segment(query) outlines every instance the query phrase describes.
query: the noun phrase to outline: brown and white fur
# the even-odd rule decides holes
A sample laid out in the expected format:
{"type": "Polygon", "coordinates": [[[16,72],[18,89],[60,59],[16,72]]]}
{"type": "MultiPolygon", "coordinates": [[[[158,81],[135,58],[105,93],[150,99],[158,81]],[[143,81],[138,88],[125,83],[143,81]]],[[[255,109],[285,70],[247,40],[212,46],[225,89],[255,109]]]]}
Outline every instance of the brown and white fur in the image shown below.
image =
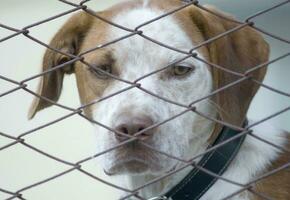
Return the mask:
{"type": "MultiPolygon", "coordinates": [[[[94,66],[107,70],[109,66],[111,74],[129,81],[133,81],[151,72],[161,68],[184,57],[182,54],[160,46],[137,35],[131,37],[84,55],[84,60],[94,66]]],[[[85,109],[86,116],[116,130],[120,124],[141,123],[144,128],[162,121],[183,111],[182,107],[171,104],[146,93],[138,88],[134,88],[98,103],[85,109]]],[[[175,76],[173,67],[138,81],[143,88],[161,96],[186,105],[208,94],[212,91],[234,81],[239,78],[222,70],[211,67],[191,57],[177,65],[195,68],[183,76],[175,76]]],[[[142,27],[143,34],[163,43],[186,51],[203,42],[236,26],[233,22],[222,19],[192,5],[174,14],[142,27]]],[[[192,112],[189,112],[181,116],[141,135],[140,140],[156,149],[183,159],[189,159],[202,152],[213,141],[220,129],[219,125],[192,112]]],[[[180,167],[183,163],[167,157],[147,148],[138,141],[109,152],[99,157],[98,161],[109,176],[118,178],[122,186],[134,189],[173,169],[180,167]]],[[[228,69],[242,73],[255,66],[268,61],[269,47],[260,34],[249,27],[246,27],[199,48],[195,52],[199,57],[228,69]]],[[[110,25],[84,12],[80,12],[72,17],[59,31],[50,44],[54,48],[75,55],[128,34],[128,32],[110,25]]],[[[78,62],[44,76],[39,87],[39,94],[54,101],[58,100],[61,91],[64,74],[75,72],[81,101],[84,104],[100,99],[129,86],[129,85],[95,72],[81,62],[78,62]]],[[[290,155],[279,151],[275,148],[248,135],[235,160],[224,174],[226,178],[245,184],[266,172],[289,161],[290,155]]],[[[247,80],[195,105],[197,110],[206,115],[238,126],[242,124],[251,100],[259,87],[252,82],[247,80]]],[[[175,0],[136,0],[117,5],[97,14],[117,24],[133,29],[139,25],[180,6],[182,2],[175,0]]],[[[290,198],[290,170],[285,170],[267,178],[254,185],[253,189],[266,194],[273,199],[285,200],[290,198]]],[[[184,178],[191,169],[187,169],[140,190],[140,195],[146,198],[157,196],[166,192],[184,178]]],[[[289,137],[282,131],[277,130],[265,123],[253,127],[253,134],[290,150],[289,137]]],[[[96,148],[100,152],[119,144],[121,140],[115,134],[95,124],[96,148]]],[[[223,198],[240,189],[238,186],[219,180],[208,190],[201,200],[215,200],[223,198]]],[[[43,71],[48,70],[57,65],[70,59],[49,49],[44,56],[43,71]]],[[[42,99],[35,99],[29,117],[52,104],[42,99]]],[[[234,200],[255,200],[260,198],[248,192],[244,192],[232,198],[234,200]]],[[[265,67],[251,74],[253,78],[261,81],[266,73],[265,67]]],[[[211,7],[207,8],[227,18],[231,17],[211,7]]]]}

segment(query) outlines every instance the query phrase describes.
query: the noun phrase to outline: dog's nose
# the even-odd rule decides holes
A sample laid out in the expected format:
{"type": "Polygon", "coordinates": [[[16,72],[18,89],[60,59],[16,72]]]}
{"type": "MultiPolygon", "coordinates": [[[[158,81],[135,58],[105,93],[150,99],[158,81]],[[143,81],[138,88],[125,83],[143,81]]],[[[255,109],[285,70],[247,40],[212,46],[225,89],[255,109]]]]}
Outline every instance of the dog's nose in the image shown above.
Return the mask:
{"type": "Polygon", "coordinates": [[[131,136],[143,130],[146,130],[136,137],[140,138],[138,139],[144,140],[148,139],[153,135],[153,131],[155,130],[149,128],[151,126],[154,124],[152,119],[148,116],[142,115],[144,116],[133,117],[133,116],[127,117],[129,116],[123,116],[119,117],[119,120],[117,120],[115,128],[115,130],[124,134],[124,135],[119,134],[115,133],[115,136],[117,140],[122,141],[129,139],[128,135],[129,136],[131,136]],[[147,130],[148,127],[149,129],[147,130]]]}

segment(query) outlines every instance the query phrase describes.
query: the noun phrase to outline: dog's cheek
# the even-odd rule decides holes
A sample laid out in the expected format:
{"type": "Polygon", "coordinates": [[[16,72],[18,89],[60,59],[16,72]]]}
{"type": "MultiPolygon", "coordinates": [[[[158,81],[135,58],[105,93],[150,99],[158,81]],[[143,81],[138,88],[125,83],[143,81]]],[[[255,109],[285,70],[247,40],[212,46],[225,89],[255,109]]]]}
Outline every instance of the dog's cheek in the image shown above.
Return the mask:
{"type": "MultiPolygon", "coordinates": [[[[93,120],[97,123],[93,124],[95,139],[95,144],[96,154],[101,153],[116,145],[114,139],[113,141],[113,136],[114,134],[104,127],[101,126],[101,124],[108,126],[110,121],[109,117],[111,114],[112,110],[108,108],[108,102],[104,101],[94,105],[92,109],[93,113],[93,120]]],[[[101,155],[97,157],[97,161],[104,169],[109,168],[113,159],[112,158],[114,154],[114,151],[112,151],[101,155]]]]}
{"type": "MultiPolygon", "coordinates": [[[[110,139],[108,136],[111,134],[99,126],[98,125],[94,125],[95,143],[95,153],[98,154],[103,152],[109,148],[110,139]]],[[[100,163],[103,168],[107,168],[107,164],[108,166],[110,164],[110,160],[109,158],[111,153],[109,152],[110,153],[103,154],[99,156],[98,156],[96,160],[100,163]]]]}
{"type": "MultiPolygon", "coordinates": [[[[185,131],[188,131],[184,127],[181,119],[177,119],[175,120],[167,123],[162,126],[162,129],[160,129],[160,133],[156,134],[154,138],[155,144],[157,149],[163,152],[165,152],[173,156],[182,158],[185,156],[185,152],[188,147],[187,137],[185,131]]],[[[176,160],[164,155],[158,154],[158,160],[160,160],[160,163],[165,170],[172,167],[177,164],[176,160]]]]}
{"type": "MultiPolygon", "coordinates": [[[[164,125],[164,132],[168,134],[163,137],[167,140],[162,146],[165,152],[171,152],[171,154],[175,156],[179,156],[183,158],[187,156],[187,152],[191,152],[193,148],[199,148],[197,147],[192,147],[192,144],[200,145],[202,143],[197,141],[202,140],[202,130],[205,128],[198,126],[201,120],[206,120],[202,117],[193,112],[188,112],[168,123],[167,128],[164,125]],[[200,127],[200,129],[195,129],[192,127],[200,127]]],[[[165,94],[168,98],[181,103],[188,105],[193,102],[204,97],[210,93],[212,89],[212,79],[211,72],[209,71],[207,66],[200,66],[195,73],[186,79],[177,81],[171,86],[172,90],[165,94]]],[[[206,99],[205,101],[201,101],[193,105],[202,113],[207,114],[208,112],[209,103],[206,99]]],[[[185,108],[178,107],[171,104],[170,109],[170,117],[178,114],[185,110],[185,108]]]]}

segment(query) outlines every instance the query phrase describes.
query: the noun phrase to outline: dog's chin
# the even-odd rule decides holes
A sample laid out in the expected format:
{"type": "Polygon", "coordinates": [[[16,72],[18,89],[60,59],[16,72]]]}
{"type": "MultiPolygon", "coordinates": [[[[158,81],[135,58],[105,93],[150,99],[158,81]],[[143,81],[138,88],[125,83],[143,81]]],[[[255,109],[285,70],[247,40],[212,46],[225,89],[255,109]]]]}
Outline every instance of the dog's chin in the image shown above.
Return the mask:
{"type": "Polygon", "coordinates": [[[109,175],[118,175],[129,174],[134,175],[143,174],[147,173],[151,169],[148,163],[147,162],[140,159],[129,159],[120,162],[120,161],[113,164],[110,168],[104,169],[105,173],[109,175]]]}
{"type": "Polygon", "coordinates": [[[116,175],[144,175],[149,174],[154,175],[158,175],[162,173],[169,172],[172,170],[174,170],[177,165],[177,164],[171,167],[163,167],[157,164],[159,162],[153,162],[155,163],[150,162],[137,158],[131,158],[133,159],[129,159],[116,162],[109,167],[105,168],[104,167],[104,171],[107,175],[111,176],[116,175]]]}
{"type": "Polygon", "coordinates": [[[130,146],[127,145],[126,147],[118,149],[114,154],[108,154],[106,158],[102,163],[104,171],[106,174],[111,176],[116,175],[159,175],[164,172],[170,171],[176,164],[175,162],[171,162],[165,157],[159,156],[155,153],[143,148],[139,146],[135,143],[130,146]]]}

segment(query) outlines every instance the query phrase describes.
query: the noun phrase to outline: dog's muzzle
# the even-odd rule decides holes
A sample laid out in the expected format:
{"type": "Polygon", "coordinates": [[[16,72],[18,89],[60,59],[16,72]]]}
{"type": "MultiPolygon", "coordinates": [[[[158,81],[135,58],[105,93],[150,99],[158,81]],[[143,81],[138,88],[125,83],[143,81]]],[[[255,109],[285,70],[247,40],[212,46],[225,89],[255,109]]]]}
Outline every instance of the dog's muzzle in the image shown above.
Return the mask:
{"type": "Polygon", "coordinates": [[[140,115],[136,116],[126,113],[119,116],[115,123],[117,125],[114,128],[116,131],[122,133],[122,135],[118,134],[115,135],[115,137],[118,141],[122,142],[126,140],[131,136],[132,136],[136,133],[143,131],[142,133],[138,135],[138,139],[143,140],[147,140],[151,138],[153,136],[154,130],[152,129],[146,130],[149,128],[154,124],[153,119],[148,116],[144,114],[145,115],[140,115]],[[125,136],[127,135],[128,137],[125,136]]]}

